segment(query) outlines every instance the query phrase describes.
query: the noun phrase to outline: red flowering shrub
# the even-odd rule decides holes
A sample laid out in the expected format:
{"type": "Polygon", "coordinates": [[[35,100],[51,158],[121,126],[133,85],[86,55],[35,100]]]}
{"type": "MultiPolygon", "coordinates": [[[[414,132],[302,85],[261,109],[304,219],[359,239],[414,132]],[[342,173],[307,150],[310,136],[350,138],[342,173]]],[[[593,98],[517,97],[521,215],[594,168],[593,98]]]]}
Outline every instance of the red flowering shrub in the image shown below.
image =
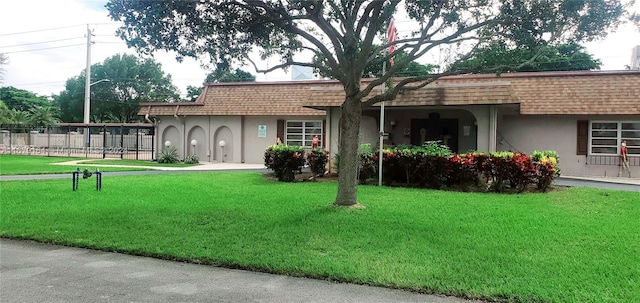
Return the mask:
{"type": "Polygon", "coordinates": [[[425,187],[437,189],[442,189],[447,183],[451,170],[451,164],[448,158],[443,156],[426,155],[421,157],[416,168],[416,180],[420,187],[425,187]]]}
{"type": "MultiPolygon", "coordinates": [[[[384,149],[382,153],[383,177],[384,184],[388,186],[393,183],[440,189],[450,186],[460,186],[464,189],[481,185],[481,180],[487,179],[488,189],[499,192],[503,192],[509,189],[522,193],[530,184],[536,184],[538,189],[545,191],[553,181],[554,177],[559,175],[559,169],[557,165],[557,155],[554,151],[542,152],[535,152],[532,157],[516,152],[472,153],[452,155],[446,146],[441,145],[437,142],[430,142],[423,147],[401,146],[391,149],[384,149]]],[[[360,166],[359,177],[361,181],[377,177],[377,171],[379,163],[378,153],[368,148],[359,152],[360,166]]]]}
{"type": "Polygon", "coordinates": [[[358,173],[358,179],[363,183],[368,179],[377,177],[378,159],[378,155],[373,153],[372,152],[370,146],[367,144],[361,145],[358,151],[360,163],[360,167],[358,173]]]}
{"type": "Polygon", "coordinates": [[[291,146],[279,144],[270,146],[266,149],[264,158],[265,167],[274,171],[274,175],[280,180],[278,181],[291,182],[295,180],[294,172],[304,165],[305,162],[304,157],[304,150],[298,146],[291,146]]]}
{"type": "Polygon", "coordinates": [[[553,181],[554,178],[560,175],[560,170],[557,165],[559,158],[555,151],[546,151],[542,152],[538,151],[534,151],[532,155],[532,160],[536,166],[537,174],[537,188],[545,192],[553,181]]]}
{"type": "Polygon", "coordinates": [[[447,181],[447,185],[457,185],[466,187],[478,184],[481,171],[478,164],[478,160],[483,158],[475,154],[470,153],[466,154],[455,155],[449,158],[450,163],[449,168],[450,172],[447,181]]]}
{"type": "Polygon", "coordinates": [[[314,176],[323,176],[326,170],[326,166],[328,162],[329,157],[328,156],[328,152],[321,148],[315,148],[308,152],[306,159],[314,176]]]}

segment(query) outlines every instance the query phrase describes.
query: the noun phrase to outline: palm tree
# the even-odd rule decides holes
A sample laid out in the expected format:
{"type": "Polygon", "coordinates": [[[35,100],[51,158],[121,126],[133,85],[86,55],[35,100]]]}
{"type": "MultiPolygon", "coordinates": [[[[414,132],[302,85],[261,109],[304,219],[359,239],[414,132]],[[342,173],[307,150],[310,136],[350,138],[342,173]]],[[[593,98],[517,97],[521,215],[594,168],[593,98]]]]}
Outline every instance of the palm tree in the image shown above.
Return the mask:
{"type": "Polygon", "coordinates": [[[24,125],[28,124],[29,120],[29,116],[28,112],[22,111],[16,109],[12,109],[10,112],[11,122],[12,124],[19,125],[24,125]]]}
{"type": "Polygon", "coordinates": [[[11,124],[12,122],[12,111],[8,108],[4,102],[0,100],[0,125],[5,124],[11,124]]]}
{"type": "Polygon", "coordinates": [[[58,112],[54,107],[50,106],[38,106],[31,109],[29,113],[29,117],[28,122],[33,125],[37,126],[46,127],[51,126],[56,124],[61,121],[58,117],[58,112]]]}

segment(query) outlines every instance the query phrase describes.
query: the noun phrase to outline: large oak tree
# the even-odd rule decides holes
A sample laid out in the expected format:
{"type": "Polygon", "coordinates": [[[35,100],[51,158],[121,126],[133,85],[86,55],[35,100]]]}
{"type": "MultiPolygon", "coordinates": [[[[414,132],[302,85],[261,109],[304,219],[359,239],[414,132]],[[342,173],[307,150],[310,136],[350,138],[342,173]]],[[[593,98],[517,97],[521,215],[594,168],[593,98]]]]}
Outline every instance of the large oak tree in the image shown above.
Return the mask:
{"type": "Polygon", "coordinates": [[[492,41],[505,41],[514,45],[542,45],[562,42],[587,40],[603,36],[611,26],[616,26],[625,7],[616,0],[431,0],[162,0],[112,0],[106,5],[113,19],[124,23],[119,32],[120,36],[142,53],[151,53],[157,50],[174,50],[181,56],[197,57],[215,64],[259,63],[251,55],[257,52],[261,60],[279,60],[279,64],[263,69],[255,64],[257,72],[267,72],[293,65],[308,66],[339,81],[344,88],[345,98],[341,107],[339,148],[340,160],[338,191],[334,205],[352,205],[357,203],[357,182],[355,178],[358,164],[357,151],[362,110],[384,100],[392,100],[403,90],[418,89],[442,76],[461,71],[449,70],[404,78],[383,92],[375,88],[388,81],[413,61],[443,46],[458,49],[461,59],[476,45],[492,41]],[[399,38],[393,44],[381,39],[391,17],[397,12],[416,22],[410,33],[403,28],[399,38]],[[367,69],[376,66],[401,52],[407,53],[406,57],[396,59],[395,64],[376,80],[363,84],[361,80],[367,69]],[[313,60],[300,60],[294,55],[304,51],[311,52],[313,60]],[[391,54],[385,52],[392,45],[396,46],[391,54]]]}

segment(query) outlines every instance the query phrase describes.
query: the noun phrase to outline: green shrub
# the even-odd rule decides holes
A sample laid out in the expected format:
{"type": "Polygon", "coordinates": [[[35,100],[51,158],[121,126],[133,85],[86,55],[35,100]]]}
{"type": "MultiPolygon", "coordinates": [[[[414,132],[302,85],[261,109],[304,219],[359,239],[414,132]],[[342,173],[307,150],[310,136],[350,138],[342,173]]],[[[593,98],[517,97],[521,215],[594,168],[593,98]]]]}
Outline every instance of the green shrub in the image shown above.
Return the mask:
{"type": "Polygon", "coordinates": [[[432,156],[440,156],[442,157],[452,155],[452,153],[450,149],[447,145],[443,145],[441,141],[426,141],[422,147],[423,151],[422,151],[425,155],[432,156]]]}
{"type": "Polygon", "coordinates": [[[307,153],[307,161],[314,176],[320,176],[324,175],[328,161],[329,157],[328,156],[328,152],[321,148],[317,148],[312,150],[307,153]]]}
{"type": "Polygon", "coordinates": [[[270,146],[266,149],[264,159],[265,167],[274,171],[274,175],[278,178],[279,181],[290,182],[295,181],[294,172],[300,169],[304,164],[304,152],[303,147],[278,144],[270,146]]]}
{"type": "Polygon", "coordinates": [[[555,178],[560,175],[560,169],[558,165],[559,157],[555,151],[534,151],[532,155],[532,160],[533,160],[537,170],[537,187],[544,192],[546,191],[555,178]]]}
{"type": "Polygon", "coordinates": [[[199,157],[197,155],[193,154],[188,156],[187,156],[184,161],[184,163],[189,164],[198,164],[199,162],[199,157]]]}
{"type": "Polygon", "coordinates": [[[378,170],[378,156],[372,150],[370,144],[361,144],[358,150],[358,154],[360,162],[358,173],[358,178],[361,183],[365,183],[367,179],[376,178],[378,170]]]}
{"type": "Polygon", "coordinates": [[[178,157],[177,149],[175,147],[169,146],[162,150],[159,155],[158,159],[158,163],[177,163],[180,161],[178,157]]]}

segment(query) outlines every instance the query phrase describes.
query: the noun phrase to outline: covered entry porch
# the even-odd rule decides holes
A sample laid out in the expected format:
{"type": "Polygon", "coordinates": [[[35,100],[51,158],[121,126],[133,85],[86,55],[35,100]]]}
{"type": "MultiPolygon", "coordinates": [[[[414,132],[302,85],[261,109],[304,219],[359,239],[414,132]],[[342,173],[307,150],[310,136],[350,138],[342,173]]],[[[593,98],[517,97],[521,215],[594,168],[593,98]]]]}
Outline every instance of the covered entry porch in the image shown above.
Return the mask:
{"type": "MultiPolygon", "coordinates": [[[[496,151],[498,146],[498,124],[501,116],[519,111],[518,104],[497,104],[495,105],[444,106],[386,106],[384,118],[384,147],[390,147],[401,145],[421,145],[426,141],[440,141],[456,153],[463,153],[472,151],[491,152],[496,151]]],[[[360,144],[369,144],[373,147],[379,147],[380,109],[379,105],[363,111],[363,117],[360,129],[360,144]]],[[[334,134],[330,139],[332,152],[338,152],[338,142],[340,109],[335,107],[327,110],[328,126],[332,130],[327,133],[334,134]]]]}

